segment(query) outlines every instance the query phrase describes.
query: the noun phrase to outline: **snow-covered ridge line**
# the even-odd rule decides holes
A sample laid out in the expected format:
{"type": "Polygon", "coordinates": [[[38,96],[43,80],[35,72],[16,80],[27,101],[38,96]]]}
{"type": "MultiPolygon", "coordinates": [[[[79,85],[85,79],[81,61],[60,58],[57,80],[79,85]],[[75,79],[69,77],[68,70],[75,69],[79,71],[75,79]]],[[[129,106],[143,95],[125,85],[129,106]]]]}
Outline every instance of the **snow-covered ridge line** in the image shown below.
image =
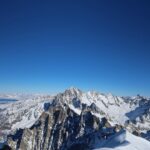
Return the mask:
{"type": "Polygon", "coordinates": [[[150,148],[150,142],[142,138],[136,136],[128,132],[124,131],[125,132],[119,132],[121,133],[117,134],[112,138],[105,141],[106,145],[101,146],[101,148],[98,144],[94,146],[98,147],[93,150],[149,150],[150,148]]]}
{"type": "Polygon", "coordinates": [[[150,99],[141,96],[131,97],[123,97],[115,96],[111,94],[105,94],[94,91],[83,92],[76,88],[69,88],[62,93],[58,93],[58,94],[54,96],[44,95],[20,95],[19,101],[10,104],[0,105],[0,114],[1,112],[0,121],[0,128],[5,131],[15,130],[18,128],[24,128],[32,126],[42,113],[45,109],[45,104],[51,103],[53,101],[67,104],[76,113],[80,114],[82,109],[91,109],[93,114],[99,118],[106,117],[112,125],[118,124],[123,126],[131,132],[142,133],[147,137],[147,133],[150,129],[150,121],[149,123],[150,117],[150,99]]]}

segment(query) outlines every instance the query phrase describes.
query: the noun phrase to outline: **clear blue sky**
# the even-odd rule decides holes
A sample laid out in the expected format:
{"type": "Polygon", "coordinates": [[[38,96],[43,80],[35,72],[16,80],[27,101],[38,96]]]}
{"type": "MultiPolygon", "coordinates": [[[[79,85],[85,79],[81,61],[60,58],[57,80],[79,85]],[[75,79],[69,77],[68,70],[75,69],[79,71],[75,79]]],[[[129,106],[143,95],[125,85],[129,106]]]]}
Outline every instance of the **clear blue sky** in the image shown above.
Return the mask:
{"type": "Polygon", "coordinates": [[[56,1],[47,0],[43,1],[19,0],[1,0],[0,3],[0,92],[54,92],[61,91],[68,87],[73,86],[86,90],[94,90],[105,92],[111,92],[117,95],[134,95],[139,94],[150,96],[150,1],[148,0],[93,0],[56,1]]]}

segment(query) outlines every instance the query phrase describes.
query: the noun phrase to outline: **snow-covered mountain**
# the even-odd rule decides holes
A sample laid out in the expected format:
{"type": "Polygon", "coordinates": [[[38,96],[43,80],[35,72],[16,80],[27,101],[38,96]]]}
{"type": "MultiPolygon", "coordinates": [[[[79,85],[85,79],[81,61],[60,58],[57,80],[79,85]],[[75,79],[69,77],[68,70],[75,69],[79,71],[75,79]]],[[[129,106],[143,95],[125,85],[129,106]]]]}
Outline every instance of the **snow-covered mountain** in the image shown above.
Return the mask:
{"type": "MultiPolygon", "coordinates": [[[[95,140],[84,144],[88,144],[89,148],[94,148],[94,144],[98,141],[101,145],[104,141],[106,142],[105,136],[111,139],[115,139],[116,136],[122,132],[122,129],[127,130],[126,135],[127,135],[125,141],[128,141],[128,144],[136,150],[136,146],[132,143],[138,142],[138,138],[142,144],[146,141],[140,138],[143,137],[150,140],[150,99],[142,96],[138,95],[134,97],[123,97],[115,96],[111,94],[105,94],[93,91],[83,92],[76,88],[70,88],[65,91],[54,96],[50,96],[46,95],[22,98],[16,102],[8,104],[4,104],[0,105],[0,129],[3,134],[12,134],[16,136],[17,132],[15,131],[21,131],[21,142],[25,144],[28,149],[40,149],[41,146],[35,147],[35,134],[39,133],[38,139],[43,146],[43,149],[47,149],[51,150],[55,149],[60,149],[64,150],[63,144],[67,144],[67,150],[73,143],[68,144],[65,140],[72,140],[69,138],[64,138],[60,137],[64,134],[60,133],[60,129],[68,134],[69,137],[76,136],[76,144],[80,144],[79,139],[85,140],[85,137],[89,138],[94,136],[95,140]],[[58,115],[54,112],[59,108],[62,114],[65,114],[64,117],[60,115],[59,122],[57,119],[57,125],[54,118],[58,115]],[[100,134],[104,134],[102,126],[106,128],[110,133],[103,136],[100,134]],[[78,125],[78,131],[70,131],[69,128],[73,128],[78,125]],[[102,120],[104,119],[108,121],[107,125],[102,124],[102,120]],[[68,122],[67,123],[67,127],[60,123],[64,121],[68,122]],[[47,122],[45,117],[48,115],[51,119],[47,122]],[[95,116],[99,123],[92,121],[95,116]],[[57,141],[56,144],[58,146],[54,146],[53,140],[57,141]],[[89,127],[88,124],[92,123],[91,122],[95,123],[89,127]],[[135,134],[142,137],[137,137],[131,134],[135,134]],[[30,143],[26,143],[26,137],[30,143]],[[89,113],[91,117],[88,121],[89,113]],[[43,123],[38,126],[38,125],[39,122],[43,123]],[[82,115],[87,113],[88,111],[88,115],[82,115]],[[87,122],[83,121],[87,118],[87,122]],[[113,133],[109,131],[113,129],[113,133]],[[57,130],[56,134],[53,130],[57,130]],[[28,137],[28,134],[33,136],[28,137]],[[59,139],[57,139],[59,134],[59,139]],[[99,134],[99,138],[96,138],[98,136],[99,134]],[[45,139],[47,141],[42,141],[45,139]],[[132,139],[135,141],[130,141],[132,139]],[[73,118],[70,120],[69,118],[73,118]],[[76,123],[76,119],[78,120],[76,123]],[[49,130],[46,128],[50,128],[49,130]],[[45,147],[49,146],[49,148],[45,147]]],[[[9,138],[8,142],[15,150],[17,143],[13,138],[9,138]]],[[[149,141],[146,142],[150,150],[149,141]]],[[[23,145],[19,145],[19,148],[24,150],[24,148],[20,148],[23,145]]],[[[142,150],[139,146],[138,150],[142,150]]],[[[121,148],[125,146],[124,143],[121,148]]],[[[114,147],[107,147],[110,148],[116,148],[114,147]]]]}
{"type": "MultiPolygon", "coordinates": [[[[23,128],[32,126],[39,117],[44,110],[44,105],[46,101],[50,102],[52,98],[52,96],[48,96],[30,95],[15,95],[15,97],[17,100],[18,101],[4,104],[0,104],[0,126],[1,132],[8,132],[16,130],[18,128],[23,128]]],[[[9,96],[9,99],[14,99],[14,96],[9,96]]]]}

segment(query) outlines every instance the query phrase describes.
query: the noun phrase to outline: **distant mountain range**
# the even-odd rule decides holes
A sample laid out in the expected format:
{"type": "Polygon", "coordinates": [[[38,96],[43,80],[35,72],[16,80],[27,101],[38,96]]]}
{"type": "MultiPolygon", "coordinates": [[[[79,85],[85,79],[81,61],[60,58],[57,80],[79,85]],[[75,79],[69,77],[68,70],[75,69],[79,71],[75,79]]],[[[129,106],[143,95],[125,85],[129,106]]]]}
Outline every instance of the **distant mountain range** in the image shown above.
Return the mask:
{"type": "Polygon", "coordinates": [[[150,150],[150,98],[145,97],[138,95],[134,97],[121,97],[110,94],[105,94],[93,91],[84,92],[76,88],[70,88],[61,93],[53,96],[47,95],[11,95],[7,96],[7,94],[0,97],[17,99],[17,101],[4,104],[0,104],[0,132],[1,148],[6,145],[15,150],[94,150],[92,149],[103,150],[111,149],[120,150],[130,149],[137,150],[150,150]]]}

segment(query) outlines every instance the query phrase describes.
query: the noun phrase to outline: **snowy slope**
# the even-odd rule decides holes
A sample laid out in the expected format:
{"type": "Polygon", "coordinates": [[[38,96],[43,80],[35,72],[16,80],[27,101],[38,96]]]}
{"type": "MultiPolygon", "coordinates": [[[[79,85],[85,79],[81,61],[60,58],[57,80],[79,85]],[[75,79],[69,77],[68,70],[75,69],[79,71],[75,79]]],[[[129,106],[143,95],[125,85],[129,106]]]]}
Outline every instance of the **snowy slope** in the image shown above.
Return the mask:
{"type": "Polygon", "coordinates": [[[125,132],[125,131],[121,133],[112,138],[107,140],[105,145],[101,146],[104,148],[98,148],[98,145],[96,149],[93,150],[149,150],[150,148],[150,142],[149,142],[146,140],[142,138],[135,136],[128,132],[125,132]]]}
{"type": "Polygon", "coordinates": [[[44,105],[47,101],[50,102],[52,98],[52,96],[35,96],[31,98],[32,97],[27,97],[23,96],[23,97],[19,99],[22,99],[15,102],[6,104],[1,104],[0,107],[0,125],[1,131],[4,130],[10,131],[8,130],[14,130],[19,128],[23,128],[32,126],[39,117],[44,110],[44,105]]]}

